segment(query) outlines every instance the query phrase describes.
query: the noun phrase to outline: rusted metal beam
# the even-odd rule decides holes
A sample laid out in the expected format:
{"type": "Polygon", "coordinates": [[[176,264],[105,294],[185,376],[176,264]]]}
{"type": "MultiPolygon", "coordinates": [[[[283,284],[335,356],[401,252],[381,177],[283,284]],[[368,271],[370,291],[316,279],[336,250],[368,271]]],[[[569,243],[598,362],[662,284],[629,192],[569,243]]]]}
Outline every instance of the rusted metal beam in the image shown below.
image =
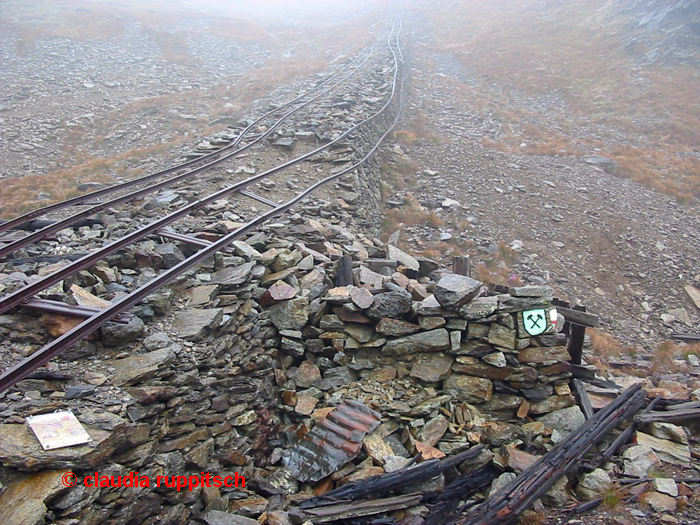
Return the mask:
{"type": "Polygon", "coordinates": [[[162,237],[167,239],[181,242],[195,246],[202,247],[206,247],[212,244],[212,242],[205,239],[201,239],[193,236],[182,234],[177,233],[170,230],[163,229],[156,231],[156,234],[162,237]]]}
{"type": "MultiPolygon", "coordinates": [[[[71,305],[58,301],[32,298],[27,301],[22,303],[20,307],[68,316],[88,318],[102,311],[102,309],[77,305],[71,305]]],[[[132,314],[124,313],[114,317],[113,322],[127,324],[135,317],[132,314]]]]}
{"type": "Polygon", "coordinates": [[[279,204],[271,200],[256,194],[254,192],[247,190],[243,190],[239,192],[239,193],[271,207],[276,208],[279,204]]]}

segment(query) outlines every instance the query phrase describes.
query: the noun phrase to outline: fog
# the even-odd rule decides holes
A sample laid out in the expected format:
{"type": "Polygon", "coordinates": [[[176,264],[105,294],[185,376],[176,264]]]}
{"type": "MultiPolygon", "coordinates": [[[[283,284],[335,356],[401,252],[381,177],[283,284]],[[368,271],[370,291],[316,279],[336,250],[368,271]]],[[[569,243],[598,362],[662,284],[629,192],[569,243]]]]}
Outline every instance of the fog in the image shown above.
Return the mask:
{"type": "Polygon", "coordinates": [[[201,11],[212,11],[232,15],[242,15],[253,18],[276,18],[280,19],[306,17],[334,17],[386,6],[389,2],[384,0],[260,0],[253,2],[246,0],[202,0],[192,1],[183,1],[182,6],[201,11]]]}

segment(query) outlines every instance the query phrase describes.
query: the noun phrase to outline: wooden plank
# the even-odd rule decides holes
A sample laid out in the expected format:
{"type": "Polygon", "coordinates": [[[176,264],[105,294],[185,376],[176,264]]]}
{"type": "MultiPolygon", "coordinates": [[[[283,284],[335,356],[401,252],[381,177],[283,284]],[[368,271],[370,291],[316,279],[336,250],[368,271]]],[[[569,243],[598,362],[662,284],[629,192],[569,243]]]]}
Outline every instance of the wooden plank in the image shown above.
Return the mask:
{"type": "Polygon", "coordinates": [[[571,357],[571,365],[581,365],[583,362],[583,350],[585,339],[585,333],[586,327],[578,324],[570,324],[571,331],[567,349],[568,352],[571,357]]]}
{"type": "Polygon", "coordinates": [[[687,341],[700,341],[700,334],[677,333],[673,333],[671,336],[673,339],[687,341]]]}
{"type": "Polygon", "coordinates": [[[337,273],[335,281],[335,285],[338,287],[353,285],[354,281],[352,270],[352,258],[348,255],[343,255],[338,261],[337,269],[337,273]]]}
{"type": "Polygon", "coordinates": [[[298,519],[300,523],[309,520],[313,523],[325,523],[345,519],[349,519],[383,513],[407,508],[419,505],[422,499],[423,495],[419,493],[381,499],[369,500],[364,501],[343,503],[335,505],[303,510],[298,508],[290,509],[289,513],[290,517],[298,519]]]}
{"type": "Polygon", "coordinates": [[[632,416],[643,405],[646,395],[638,384],[626,390],[606,407],[598,411],[592,418],[576,429],[550,451],[482,503],[474,507],[450,525],[512,525],[516,523],[520,515],[545,493],[570,470],[575,467],[586,454],[604,439],[606,435],[621,423],[632,416]]]}
{"type": "Polygon", "coordinates": [[[691,420],[700,418],[700,409],[693,409],[689,410],[681,410],[657,411],[646,414],[641,414],[635,417],[635,421],[638,423],[663,422],[668,423],[673,423],[691,420]]]}
{"type": "Polygon", "coordinates": [[[573,324],[589,327],[597,327],[601,325],[598,316],[586,312],[560,306],[557,306],[557,311],[563,315],[567,321],[573,324]]]}
{"type": "Polygon", "coordinates": [[[583,365],[572,363],[572,375],[577,378],[587,380],[595,380],[596,370],[585,365],[583,365]]]}
{"type": "Polygon", "coordinates": [[[407,466],[400,470],[375,476],[349,484],[326,493],[301,502],[298,507],[305,509],[327,504],[331,502],[347,500],[359,500],[369,496],[376,497],[391,491],[395,491],[405,486],[429,480],[437,476],[452,467],[460,465],[466,461],[476,459],[484,450],[484,445],[478,445],[459,454],[440,459],[432,459],[411,467],[407,466]]]}
{"type": "Polygon", "coordinates": [[[665,410],[669,411],[684,410],[695,409],[700,408],[700,401],[690,401],[692,402],[687,402],[669,405],[665,406],[665,410]]]}

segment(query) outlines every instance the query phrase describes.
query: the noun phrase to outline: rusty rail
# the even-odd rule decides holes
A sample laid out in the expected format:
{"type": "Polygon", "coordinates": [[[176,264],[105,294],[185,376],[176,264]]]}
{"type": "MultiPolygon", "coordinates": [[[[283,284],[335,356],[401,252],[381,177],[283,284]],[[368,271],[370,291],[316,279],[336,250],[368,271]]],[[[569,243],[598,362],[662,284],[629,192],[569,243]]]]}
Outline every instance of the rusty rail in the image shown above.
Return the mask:
{"type": "MultiPolygon", "coordinates": [[[[389,118],[386,131],[380,135],[373,147],[355,164],[312,185],[292,199],[260,215],[240,228],[224,236],[120,299],[110,307],[97,313],[0,375],[0,394],[10,388],[27,375],[60,353],[138,303],[148,295],[171,282],[180,275],[229,245],[234,241],[253,231],[268,220],[289,210],[317,189],[348,174],[367,163],[395,127],[403,104],[403,80],[398,78],[403,66],[398,54],[400,25],[393,45],[393,28],[388,39],[388,44],[394,63],[394,69],[391,92],[385,104],[375,114],[352,127],[331,143],[257,176],[219,191],[172,214],[180,217],[195,209],[224,195],[244,188],[251,183],[308,158],[350,135],[355,131],[379,120],[390,112],[392,105],[396,106],[394,118],[389,118]]],[[[110,245],[89,255],[35,283],[28,285],[0,301],[0,313],[22,303],[39,291],[82,269],[90,266],[105,256],[127,245],[137,237],[135,232],[110,245]]],[[[160,220],[139,230],[139,238],[162,227],[164,223],[160,220]]]]}
{"type": "MultiPolygon", "coordinates": [[[[374,50],[374,45],[368,55],[357,67],[352,73],[339,81],[330,88],[293,111],[289,112],[282,117],[265,133],[258,136],[250,143],[245,146],[226,155],[222,158],[217,158],[223,153],[237,147],[253,128],[265,119],[284,109],[291,107],[312,93],[336,79],[356,62],[368,48],[363,49],[355,58],[338,72],[316,86],[283,105],[274,108],[261,116],[243,129],[237,138],[228,145],[209,154],[171,167],[146,176],[92,192],[64,201],[33,210],[11,220],[0,223],[0,232],[15,228],[34,218],[45,215],[50,212],[73,206],[88,205],[95,199],[139,184],[148,182],[210,160],[218,160],[167,180],[160,184],[144,189],[149,189],[148,193],[173,184],[202,172],[243,152],[263,140],[273,132],[281,123],[298,110],[326,94],[350,77],[366,63],[372,55],[374,50]]],[[[71,217],[72,222],[68,224],[62,224],[62,228],[117,203],[116,200],[94,205],[88,216],[83,213],[71,217]]],[[[128,195],[130,200],[144,194],[142,190],[128,195]]],[[[12,252],[6,247],[0,248],[0,257],[12,252]]],[[[45,235],[51,233],[46,231],[45,235]]],[[[22,247],[18,245],[16,249],[22,247]]]]}

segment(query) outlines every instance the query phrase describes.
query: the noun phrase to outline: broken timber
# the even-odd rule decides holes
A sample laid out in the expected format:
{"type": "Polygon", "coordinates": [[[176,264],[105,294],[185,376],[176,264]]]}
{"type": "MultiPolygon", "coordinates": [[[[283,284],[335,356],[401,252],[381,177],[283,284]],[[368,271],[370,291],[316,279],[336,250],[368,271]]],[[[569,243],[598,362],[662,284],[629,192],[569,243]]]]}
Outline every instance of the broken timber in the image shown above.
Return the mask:
{"type": "Polygon", "coordinates": [[[667,406],[665,410],[645,412],[635,417],[635,422],[642,424],[645,423],[656,422],[673,423],[700,418],[700,402],[688,402],[679,404],[667,406]]]}
{"type": "Polygon", "coordinates": [[[424,482],[437,476],[453,466],[457,466],[471,459],[477,458],[484,449],[484,445],[478,445],[462,453],[442,459],[431,459],[410,468],[406,468],[393,472],[368,478],[345,486],[316,497],[303,501],[298,507],[305,509],[331,503],[337,503],[344,500],[357,500],[371,495],[375,496],[389,492],[398,488],[416,483],[424,482]]]}
{"type": "Polygon", "coordinates": [[[444,516],[454,516],[454,511],[459,502],[489,484],[500,474],[500,470],[491,465],[487,465],[476,470],[470,470],[439,492],[413,493],[400,496],[382,497],[391,492],[410,490],[411,486],[425,482],[438,476],[447,470],[471,462],[478,462],[485,449],[483,445],[478,445],[460,454],[440,459],[431,459],[420,464],[355,482],[319,496],[301,502],[298,507],[290,508],[289,513],[291,521],[296,524],[309,522],[314,523],[325,523],[333,521],[385,513],[418,505],[428,505],[431,513],[419,524],[445,523],[444,516]]]}
{"type": "Polygon", "coordinates": [[[552,487],[556,482],[613,429],[619,424],[633,415],[643,405],[646,394],[638,384],[626,390],[617,398],[573,432],[558,445],[483,503],[473,508],[465,515],[452,523],[456,525],[510,525],[515,523],[521,514],[552,487]]]}

